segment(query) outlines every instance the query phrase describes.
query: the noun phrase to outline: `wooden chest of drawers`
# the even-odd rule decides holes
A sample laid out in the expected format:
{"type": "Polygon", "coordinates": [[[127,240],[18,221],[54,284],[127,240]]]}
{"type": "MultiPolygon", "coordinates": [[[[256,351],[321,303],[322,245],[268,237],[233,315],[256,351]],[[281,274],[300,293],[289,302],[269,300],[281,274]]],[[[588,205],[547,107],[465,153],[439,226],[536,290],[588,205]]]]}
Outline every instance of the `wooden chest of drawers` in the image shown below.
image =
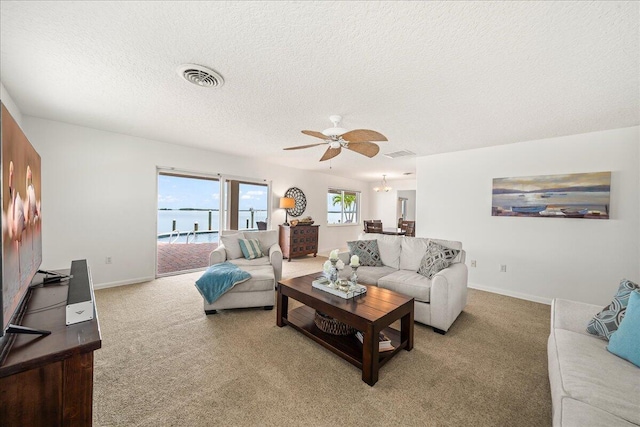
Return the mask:
{"type": "Polygon", "coordinates": [[[319,225],[298,225],[294,227],[279,225],[279,243],[283,253],[283,257],[291,262],[291,258],[312,254],[316,257],[318,250],[318,235],[319,225]]]}

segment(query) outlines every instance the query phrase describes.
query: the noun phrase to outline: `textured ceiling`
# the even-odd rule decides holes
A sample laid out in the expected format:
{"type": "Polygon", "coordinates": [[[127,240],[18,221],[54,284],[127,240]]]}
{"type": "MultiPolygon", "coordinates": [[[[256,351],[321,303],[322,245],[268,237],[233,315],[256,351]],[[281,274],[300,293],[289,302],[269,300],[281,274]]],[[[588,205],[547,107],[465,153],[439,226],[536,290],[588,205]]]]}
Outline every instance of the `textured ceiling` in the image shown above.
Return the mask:
{"type": "Polygon", "coordinates": [[[426,155],[635,125],[639,125],[639,3],[633,2],[89,2],[0,2],[0,79],[24,114],[183,145],[260,158],[270,162],[368,180],[379,179],[384,172],[392,179],[415,169],[415,158],[389,159],[381,154],[405,149],[426,155]],[[318,162],[325,148],[317,147],[296,151],[282,151],[284,147],[320,141],[300,133],[300,129],[321,130],[331,126],[327,116],[340,113],[346,129],[367,128],[382,132],[390,141],[381,143],[381,153],[372,159],[347,151],[330,162],[318,162]],[[175,73],[178,66],[189,61],[216,69],[227,81],[221,89],[206,89],[185,82],[175,73]]]}

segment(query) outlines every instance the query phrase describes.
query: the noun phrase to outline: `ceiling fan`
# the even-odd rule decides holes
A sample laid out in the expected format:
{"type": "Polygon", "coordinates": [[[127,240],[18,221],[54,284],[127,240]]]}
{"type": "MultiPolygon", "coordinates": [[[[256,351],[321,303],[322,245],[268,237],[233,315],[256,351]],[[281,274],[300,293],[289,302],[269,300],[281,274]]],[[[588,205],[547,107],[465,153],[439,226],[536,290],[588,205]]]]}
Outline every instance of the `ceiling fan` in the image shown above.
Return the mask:
{"type": "Polygon", "coordinates": [[[321,132],[306,130],[302,130],[302,133],[311,136],[325,140],[320,143],[284,148],[284,150],[294,150],[308,148],[325,144],[329,146],[320,160],[321,161],[329,160],[340,154],[342,147],[364,155],[371,158],[375,156],[380,150],[379,146],[371,141],[388,141],[385,136],[375,131],[366,129],[358,129],[349,131],[338,126],[342,118],[340,115],[333,115],[329,117],[334,126],[321,132]]]}

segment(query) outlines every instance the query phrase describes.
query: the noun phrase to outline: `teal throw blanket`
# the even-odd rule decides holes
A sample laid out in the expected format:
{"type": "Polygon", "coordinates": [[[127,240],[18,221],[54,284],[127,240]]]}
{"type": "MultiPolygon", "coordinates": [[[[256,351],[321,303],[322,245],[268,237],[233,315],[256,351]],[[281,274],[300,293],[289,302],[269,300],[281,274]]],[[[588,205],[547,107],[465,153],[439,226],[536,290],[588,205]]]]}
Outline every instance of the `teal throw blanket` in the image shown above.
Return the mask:
{"type": "Polygon", "coordinates": [[[210,304],[214,302],[218,299],[226,292],[232,288],[237,284],[244,282],[250,279],[252,275],[233,264],[228,262],[224,262],[212,266],[208,268],[201,278],[196,281],[195,285],[205,300],[210,304]]]}

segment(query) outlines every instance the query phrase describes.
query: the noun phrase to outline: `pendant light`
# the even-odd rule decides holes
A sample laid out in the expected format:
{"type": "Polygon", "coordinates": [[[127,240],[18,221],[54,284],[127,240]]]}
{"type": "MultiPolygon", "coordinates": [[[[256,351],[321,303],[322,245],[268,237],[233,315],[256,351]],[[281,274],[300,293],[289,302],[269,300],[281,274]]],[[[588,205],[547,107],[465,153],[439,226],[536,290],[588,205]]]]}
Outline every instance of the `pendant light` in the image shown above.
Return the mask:
{"type": "Polygon", "coordinates": [[[392,188],[387,185],[386,179],[386,175],[384,174],[383,173],[382,185],[379,187],[374,187],[374,191],[377,192],[389,192],[392,188]]]}

